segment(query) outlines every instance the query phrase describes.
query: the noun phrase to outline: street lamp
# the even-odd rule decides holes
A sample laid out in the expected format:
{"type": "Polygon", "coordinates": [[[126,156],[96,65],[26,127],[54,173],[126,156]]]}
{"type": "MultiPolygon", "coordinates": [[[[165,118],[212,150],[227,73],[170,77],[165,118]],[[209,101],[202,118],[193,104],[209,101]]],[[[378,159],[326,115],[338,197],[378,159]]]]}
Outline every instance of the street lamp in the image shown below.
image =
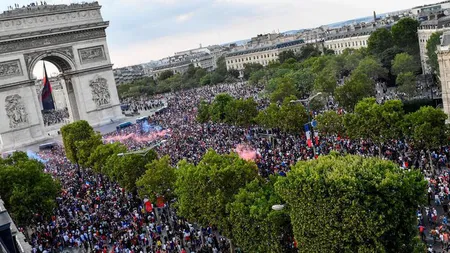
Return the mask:
{"type": "MultiPolygon", "coordinates": [[[[311,126],[311,130],[313,130],[313,127],[311,123],[310,106],[310,102],[315,98],[321,95],[322,93],[323,92],[319,92],[314,95],[313,95],[306,99],[298,100],[292,100],[289,102],[294,103],[305,103],[307,104],[308,116],[308,126],[311,126]]],[[[315,158],[316,154],[314,142],[312,142],[313,150],[313,155],[315,158]]],[[[314,131],[311,132],[314,133],[314,131]]]]}
{"type": "Polygon", "coordinates": [[[141,150],[137,151],[130,152],[124,153],[118,153],[117,156],[121,157],[123,156],[135,154],[143,156],[146,156],[148,152],[156,147],[160,146],[161,145],[166,142],[167,142],[167,140],[163,140],[159,142],[158,142],[146,149],[141,150]]]}

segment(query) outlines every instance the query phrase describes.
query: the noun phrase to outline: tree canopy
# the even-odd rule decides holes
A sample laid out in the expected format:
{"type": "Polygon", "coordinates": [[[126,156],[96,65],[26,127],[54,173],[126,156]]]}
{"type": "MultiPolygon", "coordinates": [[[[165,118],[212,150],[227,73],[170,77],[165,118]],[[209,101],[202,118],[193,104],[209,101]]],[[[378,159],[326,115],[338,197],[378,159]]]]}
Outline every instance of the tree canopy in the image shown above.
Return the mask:
{"type": "Polygon", "coordinates": [[[431,72],[437,75],[439,75],[439,66],[437,54],[436,55],[437,46],[440,45],[440,37],[442,34],[442,32],[434,32],[430,37],[427,42],[426,47],[428,59],[427,62],[430,68],[431,68],[431,72]]]}
{"type": "Polygon", "coordinates": [[[175,185],[175,193],[177,197],[176,207],[178,211],[178,214],[192,221],[204,226],[210,224],[215,225],[224,232],[225,235],[230,235],[230,225],[228,221],[228,213],[225,206],[233,201],[234,195],[238,193],[240,188],[244,187],[248,183],[256,178],[257,174],[257,168],[255,164],[241,159],[235,154],[220,155],[210,149],[203,157],[201,161],[196,165],[183,161],[178,164],[177,177],[175,185]]]}
{"type": "MultiPolygon", "coordinates": [[[[77,148],[77,142],[85,141],[88,142],[92,141],[92,143],[99,143],[92,139],[95,138],[95,134],[94,129],[90,126],[88,122],[84,120],[80,120],[64,126],[61,129],[61,130],[65,152],[68,159],[73,163],[77,164],[79,163],[80,155],[85,159],[87,154],[82,154],[83,151],[77,148]]],[[[90,149],[91,147],[85,145],[82,146],[90,149]]]]}
{"type": "Polygon", "coordinates": [[[26,154],[22,152],[14,152],[13,155],[5,159],[0,159],[0,195],[4,201],[5,206],[18,226],[26,227],[49,219],[53,214],[53,210],[56,206],[56,197],[60,195],[61,188],[60,184],[52,179],[51,175],[43,172],[44,165],[40,162],[28,158],[26,154]]]}
{"type": "Polygon", "coordinates": [[[300,252],[413,252],[416,245],[414,241],[417,236],[416,221],[416,207],[424,203],[427,183],[420,172],[416,170],[407,171],[392,162],[374,158],[363,158],[359,156],[346,156],[330,155],[320,157],[316,160],[305,162],[298,162],[288,174],[286,178],[280,178],[275,185],[276,192],[286,201],[291,219],[295,238],[298,243],[300,252]]]}
{"type": "Polygon", "coordinates": [[[137,180],[136,185],[138,188],[138,193],[141,198],[148,197],[152,202],[156,202],[158,197],[163,197],[164,200],[169,201],[175,198],[174,191],[174,187],[176,179],[176,173],[175,168],[170,165],[170,157],[168,156],[161,157],[163,158],[153,160],[153,161],[145,166],[146,172],[137,180]]]}
{"type": "Polygon", "coordinates": [[[369,52],[374,55],[379,55],[383,53],[386,49],[393,47],[394,44],[392,35],[390,31],[385,28],[380,28],[371,34],[369,38],[367,43],[369,52]]]}

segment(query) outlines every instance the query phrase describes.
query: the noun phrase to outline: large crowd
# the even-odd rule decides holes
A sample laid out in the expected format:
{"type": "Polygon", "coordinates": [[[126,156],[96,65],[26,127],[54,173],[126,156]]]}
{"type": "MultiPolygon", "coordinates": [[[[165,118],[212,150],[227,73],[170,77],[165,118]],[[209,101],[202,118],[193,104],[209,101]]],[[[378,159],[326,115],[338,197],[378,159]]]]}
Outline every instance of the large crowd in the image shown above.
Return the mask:
{"type": "Polygon", "coordinates": [[[44,111],[42,112],[44,124],[46,126],[48,126],[63,123],[65,123],[69,118],[69,112],[67,106],[66,108],[62,109],[48,111],[44,111]]]}
{"type": "MultiPolygon", "coordinates": [[[[267,100],[259,97],[260,89],[241,84],[226,84],[166,94],[163,99],[167,102],[167,110],[150,118],[151,123],[171,130],[166,142],[155,148],[159,155],[170,155],[174,165],[183,158],[196,164],[208,149],[213,149],[220,153],[230,153],[240,144],[250,147],[256,151],[258,155],[255,161],[262,176],[274,174],[284,176],[297,161],[313,159],[318,155],[325,155],[331,151],[368,156],[378,156],[381,152],[382,158],[392,160],[407,170],[413,166],[421,169],[429,183],[428,196],[429,200],[428,207],[418,210],[418,229],[425,240],[433,245],[433,238],[437,245],[448,252],[447,212],[450,193],[448,184],[450,179],[447,163],[450,148],[444,147],[428,156],[423,150],[416,150],[404,141],[393,141],[379,146],[366,140],[351,140],[334,136],[320,136],[314,148],[308,147],[305,136],[301,134],[289,134],[274,130],[268,130],[257,127],[244,128],[211,122],[201,124],[196,121],[197,106],[201,100],[212,101],[217,94],[225,92],[237,98],[253,98],[262,106],[267,105],[267,100]]],[[[175,212],[166,206],[147,210],[142,200],[135,199],[118,185],[104,177],[87,170],[80,170],[66,159],[61,147],[53,150],[39,153],[44,159],[48,159],[45,169],[61,182],[64,193],[57,199],[58,207],[52,220],[38,224],[32,230],[32,244],[35,252],[58,252],[66,248],[72,248],[82,252],[224,252],[228,249],[227,240],[216,233],[213,227],[199,227],[177,216],[175,212]]],[[[138,124],[123,130],[105,135],[104,138],[131,134],[142,135],[142,127],[138,124]]],[[[122,142],[131,150],[148,147],[153,141],[143,142],[131,138],[122,142]]]]}

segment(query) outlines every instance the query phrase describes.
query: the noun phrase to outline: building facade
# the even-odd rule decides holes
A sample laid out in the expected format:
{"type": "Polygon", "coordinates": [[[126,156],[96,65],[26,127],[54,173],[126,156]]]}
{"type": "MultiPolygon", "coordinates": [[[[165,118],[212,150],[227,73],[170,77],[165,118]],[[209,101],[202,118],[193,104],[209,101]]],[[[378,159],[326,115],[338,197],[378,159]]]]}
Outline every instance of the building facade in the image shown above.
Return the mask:
{"type": "Polygon", "coordinates": [[[243,70],[245,64],[253,63],[257,63],[266,66],[271,62],[278,61],[280,52],[291,50],[294,52],[299,52],[303,46],[305,46],[304,40],[294,40],[296,41],[285,42],[270,46],[259,47],[231,52],[227,54],[225,58],[227,70],[235,69],[236,70],[243,70]]]}
{"type": "Polygon", "coordinates": [[[4,206],[3,202],[0,198],[0,252],[11,253],[25,253],[32,252],[31,246],[27,243],[24,235],[20,232],[18,230],[8,213],[4,206]]]}
{"type": "Polygon", "coordinates": [[[420,25],[418,29],[418,36],[420,52],[421,64],[423,72],[427,74],[431,74],[431,70],[427,62],[428,62],[427,50],[426,46],[429,39],[433,33],[450,31],[450,16],[443,16],[443,17],[436,19],[423,21],[420,25]]]}
{"type": "Polygon", "coordinates": [[[440,72],[440,79],[444,112],[450,117],[450,31],[446,31],[441,38],[441,43],[438,47],[437,53],[440,72]]]}

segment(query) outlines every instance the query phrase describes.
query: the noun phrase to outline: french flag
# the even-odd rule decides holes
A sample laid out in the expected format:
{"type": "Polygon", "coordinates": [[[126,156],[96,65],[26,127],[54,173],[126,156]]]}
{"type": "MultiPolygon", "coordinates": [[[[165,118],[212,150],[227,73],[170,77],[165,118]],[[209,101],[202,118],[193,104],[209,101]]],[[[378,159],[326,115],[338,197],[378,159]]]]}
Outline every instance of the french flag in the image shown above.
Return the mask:
{"type": "Polygon", "coordinates": [[[309,127],[310,129],[309,124],[306,124],[304,125],[306,137],[307,139],[307,143],[308,147],[312,147],[311,133],[309,127]]]}

